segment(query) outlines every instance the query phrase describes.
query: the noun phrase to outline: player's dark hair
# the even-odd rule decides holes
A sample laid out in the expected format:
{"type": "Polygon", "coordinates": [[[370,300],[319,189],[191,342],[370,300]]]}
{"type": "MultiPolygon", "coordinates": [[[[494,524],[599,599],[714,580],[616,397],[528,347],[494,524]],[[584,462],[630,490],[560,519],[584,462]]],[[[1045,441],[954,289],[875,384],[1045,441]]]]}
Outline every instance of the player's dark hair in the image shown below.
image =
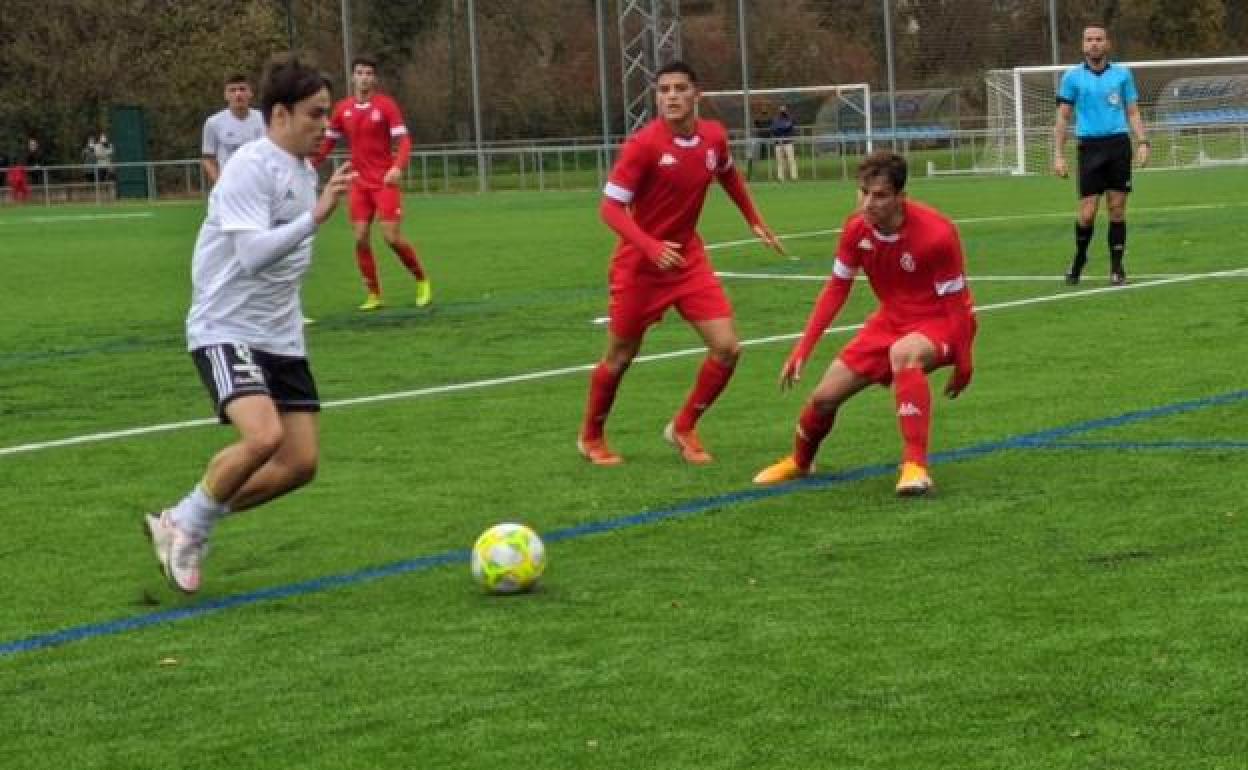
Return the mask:
{"type": "Polygon", "coordinates": [[[1091,21],[1084,24],[1081,29],[1081,36],[1088,28],[1094,28],[1102,30],[1107,38],[1109,37],[1109,29],[1107,25],[1101,22],[1091,21]]]}
{"type": "Polygon", "coordinates": [[[281,104],[292,112],[296,103],[316,94],[323,89],[332,90],[330,80],[317,69],[301,62],[295,55],[280,55],[270,61],[262,79],[261,109],[265,122],[269,123],[274,106],[281,104]]]}
{"type": "Polygon", "coordinates": [[[691,82],[695,84],[698,82],[696,74],[691,66],[680,60],[673,60],[662,66],[655,74],[655,83],[662,75],[669,74],[684,74],[688,76],[691,82]]]}
{"type": "Polygon", "coordinates": [[[355,67],[363,65],[372,68],[375,72],[378,68],[378,63],[376,58],[367,54],[359,54],[354,57],[351,63],[351,68],[354,72],[355,67]]]}
{"type": "Polygon", "coordinates": [[[250,78],[245,74],[236,72],[228,75],[224,82],[226,86],[237,84],[250,84],[250,78]]]}
{"type": "Polygon", "coordinates": [[[878,150],[871,153],[862,160],[858,167],[857,176],[860,183],[865,185],[868,180],[879,178],[884,178],[889,181],[895,192],[903,192],[907,180],[908,172],[906,160],[900,155],[889,150],[878,150]]]}

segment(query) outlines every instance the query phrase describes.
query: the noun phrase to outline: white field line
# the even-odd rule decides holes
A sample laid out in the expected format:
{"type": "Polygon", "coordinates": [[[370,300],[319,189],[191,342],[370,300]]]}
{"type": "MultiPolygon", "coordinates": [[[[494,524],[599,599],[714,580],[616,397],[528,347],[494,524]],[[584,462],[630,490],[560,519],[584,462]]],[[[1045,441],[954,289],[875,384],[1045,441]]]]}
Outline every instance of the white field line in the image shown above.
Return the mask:
{"type": "MultiPolygon", "coordinates": [[[[1248,206],[1248,202],[1221,202],[1204,204],[1190,204],[1150,207],[1129,208],[1129,215],[1155,213],[1236,208],[1248,206]]],[[[1073,209],[1068,212],[1059,212],[962,218],[953,220],[957,225],[1058,218],[1075,218],[1073,209]]],[[[794,233],[781,236],[784,241],[824,236],[841,233],[841,228],[834,228],[794,233]]],[[[735,246],[759,243],[756,237],[710,244],[705,247],[709,251],[717,250],[735,246]]]]}
{"type": "Polygon", "coordinates": [[[49,224],[108,220],[125,220],[153,218],[155,214],[149,211],[139,212],[118,212],[90,214],[31,216],[12,219],[0,219],[0,226],[7,225],[36,224],[49,224]]]}
{"type": "MultiPolygon", "coordinates": [[[[827,282],[829,275],[754,273],[723,271],[716,271],[716,275],[723,278],[809,282],[827,282]]],[[[1065,276],[1023,275],[973,275],[967,277],[970,282],[1038,282],[1061,283],[1065,276]]],[[[1187,277],[1190,273],[1153,273],[1149,274],[1132,274],[1131,279],[1136,281],[1187,277]]],[[[1109,280],[1109,276],[1083,276],[1080,281],[1105,282],[1109,280]]],[[[866,276],[860,274],[855,278],[859,281],[866,281],[866,276]]]]}
{"type": "MultiPolygon", "coordinates": [[[[505,377],[436,386],[326,402],[322,405],[327,409],[438,395],[533,381],[587,372],[593,369],[597,362],[554,369],[518,374],[505,377]]],[[[1207,279],[1248,275],[1248,268],[1193,274],[1127,284],[1071,291],[979,306],[976,312],[986,312],[1110,293],[1124,292],[1207,279]]],[[[0,457],[156,433],[170,432],[195,427],[216,424],[216,419],[206,418],[179,422],[144,426],[0,448],[0,457]]],[[[705,354],[705,348],[699,347],[640,356],[634,361],[641,363],[705,354]]],[[[796,339],[801,336],[801,331],[741,341],[744,346],[755,346],[796,339]]],[[[829,328],[826,333],[839,333],[858,330],[862,323],[829,328]]]]}

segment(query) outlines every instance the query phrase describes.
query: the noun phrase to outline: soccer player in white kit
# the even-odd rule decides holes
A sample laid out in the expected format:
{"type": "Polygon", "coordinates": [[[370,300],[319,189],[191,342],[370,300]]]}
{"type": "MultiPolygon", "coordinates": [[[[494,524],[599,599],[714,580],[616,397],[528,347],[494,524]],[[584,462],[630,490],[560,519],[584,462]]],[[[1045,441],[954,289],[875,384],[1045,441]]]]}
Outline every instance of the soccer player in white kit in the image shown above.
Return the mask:
{"type": "Polygon", "coordinates": [[[192,269],[193,297],[186,324],[189,349],[222,423],[233,424],[240,438],[213,456],[201,481],[176,506],[145,517],[145,526],[162,569],[174,587],[188,594],[200,589],[200,561],[215,522],[222,516],[255,507],[308,483],[317,470],[319,397],[306,357],[299,291],[311,261],[313,235],[331,215],[354,176],[348,163],[338,169],[317,197],[317,175],[305,158],[316,150],[327,124],[331,105],[329,83],[321,73],[289,57],[271,63],[262,85],[262,108],[267,127],[266,137],[243,146],[221,173],[196,242],[192,269]]]}
{"type": "Polygon", "coordinates": [[[265,122],[261,112],[251,107],[252,91],[247,75],[235,74],[227,78],[224,91],[227,107],[211,115],[203,125],[201,147],[201,166],[210,186],[216,184],[227,161],[245,143],[266,136],[265,122]]]}

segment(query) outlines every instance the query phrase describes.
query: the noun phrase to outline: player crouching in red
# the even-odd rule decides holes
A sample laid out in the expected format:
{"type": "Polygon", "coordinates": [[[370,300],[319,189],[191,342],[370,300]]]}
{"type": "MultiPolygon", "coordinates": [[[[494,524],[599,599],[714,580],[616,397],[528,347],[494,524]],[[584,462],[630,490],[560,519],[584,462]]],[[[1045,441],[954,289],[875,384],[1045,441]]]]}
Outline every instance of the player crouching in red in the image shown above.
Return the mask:
{"type": "Polygon", "coordinates": [[[687,463],[704,464],[712,460],[695,431],[695,423],[725,388],[736,365],[740,348],[729,301],[712,270],[696,226],[711,181],[719,181],[757,237],[780,254],[783,248],[757,212],[729,151],[726,129],[718,122],[698,119],[695,110],[699,94],[693,70],[679,61],[662,66],[655,81],[659,116],[637,132],[625,144],[606,184],[600,210],[604,222],[621,237],[611,260],[608,346],[605,356],[593,371],[585,418],[576,444],[583,457],[597,465],[616,465],[623,460],[607,446],[603,429],[623,374],[638,353],[646,330],[673,306],[700,335],[709,351],[684,406],[667,426],[663,434],[687,463]]]}
{"type": "Polygon", "coordinates": [[[827,370],[802,411],[797,426],[794,453],[757,474],[755,484],[776,484],[810,474],[819,445],[831,429],[842,404],[873,383],[892,387],[904,449],[897,493],[903,496],[925,495],[933,486],[927,467],[931,412],[931,394],[927,373],[950,364],[955,368],[944,393],[954,399],[971,383],[972,349],[977,326],[964,268],[964,255],[954,223],[934,209],[906,199],[907,166],[903,157],[885,150],[870,154],[859,166],[861,209],[846,220],[839,243],[833,272],[818,299],[802,337],[782,368],[780,385],[789,389],[798,379],[817,342],[845,304],[858,270],[862,269],[881,304],[827,370]]]}

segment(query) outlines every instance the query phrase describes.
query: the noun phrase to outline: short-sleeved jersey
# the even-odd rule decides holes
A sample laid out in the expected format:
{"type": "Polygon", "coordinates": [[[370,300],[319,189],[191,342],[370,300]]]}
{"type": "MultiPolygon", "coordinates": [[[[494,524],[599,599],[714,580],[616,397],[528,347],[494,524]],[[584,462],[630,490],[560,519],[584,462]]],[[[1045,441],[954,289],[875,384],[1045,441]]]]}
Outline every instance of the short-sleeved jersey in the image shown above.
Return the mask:
{"type": "Polygon", "coordinates": [[[629,206],[634,220],[643,231],[657,239],[681,243],[686,263],[682,269],[662,271],[631,243],[621,238],[613,257],[613,269],[645,274],[652,280],[674,282],[693,272],[708,269],[705,251],[696,227],[710,184],[717,175],[730,169],[733,163],[724,127],[717,121],[698,120],[691,136],[677,136],[663,119],[656,119],[629,138],[610,174],[604,192],[607,197],[629,206]]]}
{"type": "Polygon", "coordinates": [[[302,279],[311,264],[312,236],[303,239],[292,251],[253,275],[248,273],[240,259],[235,235],[243,232],[269,230],[289,223],[313,209],[316,201],[317,173],[305,159],[296,158],[266,138],[244,145],[225,168],[209,199],[208,212],[197,237],[192,265],[192,301],[187,320],[188,348],[192,350],[211,344],[245,343],[256,349],[287,356],[306,356],[299,293],[302,279]]]}
{"type": "Polygon", "coordinates": [[[266,127],[262,115],[258,110],[250,109],[246,119],[240,120],[227,108],[212,115],[204,123],[202,135],[202,155],[215,157],[222,170],[231,156],[245,143],[262,138],[266,135],[266,127]]]}
{"type": "Polygon", "coordinates": [[[1074,110],[1076,135],[1079,139],[1104,137],[1128,133],[1127,106],[1138,102],[1138,94],[1133,77],[1129,69],[1121,65],[1110,63],[1100,72],[1094,71],[1085,63],[1065,71],[1057,95],[1057,102],[1073,105],[1074,110]]]}
{"type": "Polygon", "coordinates": [[[365,187],[378,188],[383,185],[383,178],[395,161],[392,142],[408,133],[400,110],[396,102],[385,94],[374,92],[367,103],[358,103],[354,97],[343,98],[335,105],[326,135],[335,140],[345,137],[350,145],[351,163],[358,176],[355,183],[365,187]]]}
{"type": "Polygon", "coordinates": [[[833,274],[845,280],[852,280],[861,268],[880,302],[879,312],[889,319],[902,324],[947,315],[944,297],[961,293],[968,311],[974,306],[965,275],[965,261],[957,229],[951,221],[932,208],[913,201],[905,201],[903,222],[897,233],[887,235],[880,233],[857,212],[845,221],[837,251],[833,274]]]}

